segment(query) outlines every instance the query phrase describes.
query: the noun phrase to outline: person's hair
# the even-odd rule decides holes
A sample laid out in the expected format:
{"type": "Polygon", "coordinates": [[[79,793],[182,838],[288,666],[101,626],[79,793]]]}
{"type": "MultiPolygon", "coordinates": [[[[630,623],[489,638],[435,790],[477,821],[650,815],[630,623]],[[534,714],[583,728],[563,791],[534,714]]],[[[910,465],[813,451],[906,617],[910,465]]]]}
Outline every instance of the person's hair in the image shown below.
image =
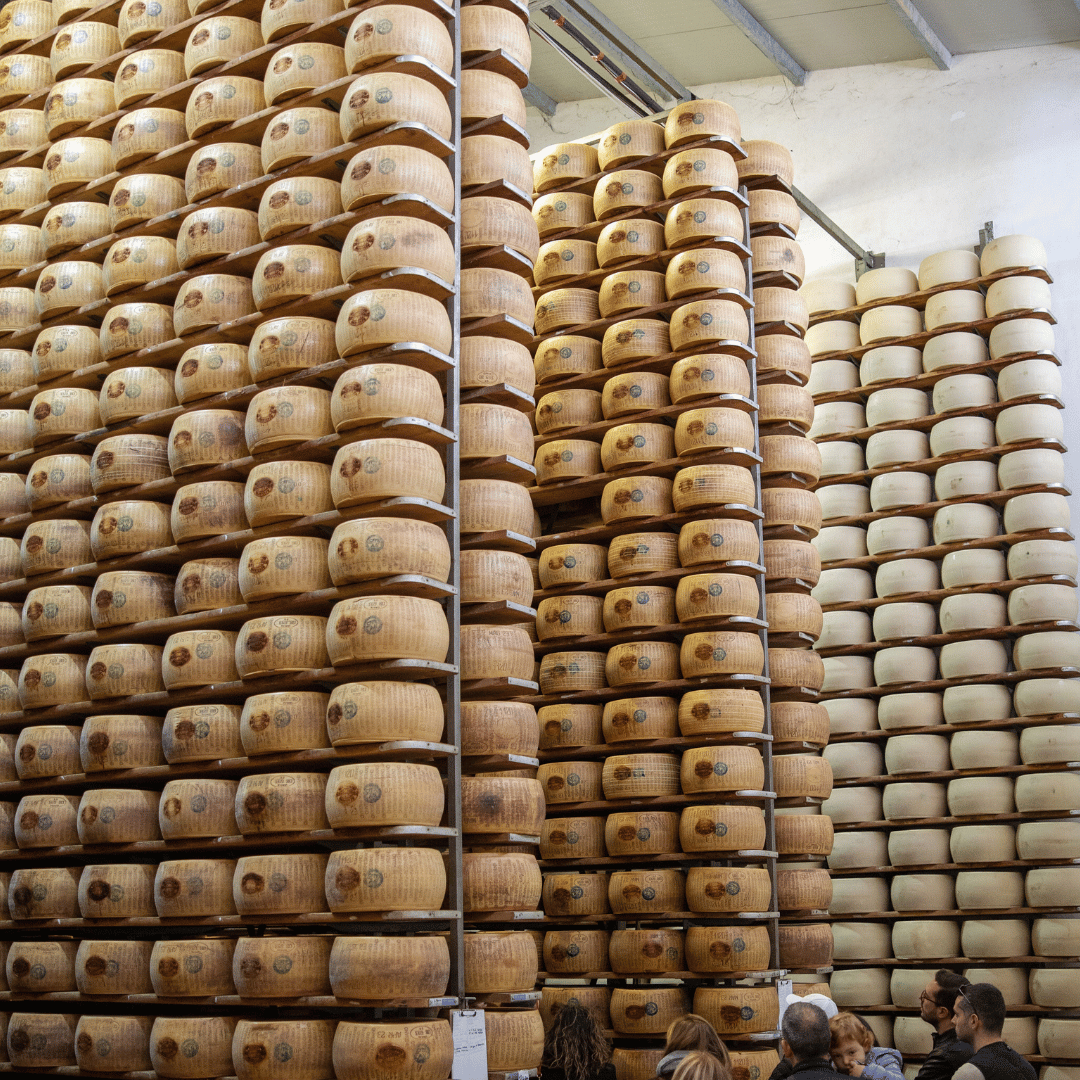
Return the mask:
{"type": "Polygon", "coordinates": [[[852,1012],[845,1011],[840,1013],[828,1020],[831,1038],[831,1046],[835,1047],[842,1042],[850,1039],[855,1041],[868,1051],[873,1045],[874,1040],[872,1031],[862,1019],[852,1012]]]}
{"type": "Polygon", "coordinates": [[[967,980],[955,972],[944,969],[940,969],[935,973],[934,980],[938,987],[934,1002],[938,1007],[946,1008],[952,1015],[954,1011],[956,998],[962,986],[966,985],[967,980]]]}
{"type": "Polygon", "coordinates": [[[674,1072],[673,1080],[731,1080],[732,1074],[730,1067],[720,1060],[712,1053],[705,1051],[693,1051],[686,1054],[674,1072]]]}
{"type": "Polygon", "coordinates": [[[669,1027],[666,1034],[665,1055],[681,1051],[700,1051],[713,1055],[730,1074],[731,1070],[730,1056],[726,1046],[717,1033],[711,1023],[698,1014],[689,1013],[674,1021],[669,1027]]]}
{"type": "Polygon", "coordinates": [[[823,1010],[813,1003],[805,1002],[797,1002],[788,1006],[781,1025],[783,1038],[788,1044],[797,1062],[826,1057],[831,1050],[831,1037],[829,1021],[823,1010]]]}
{"type": "Polygon", "coordinates": [[[562,1069],[567,1080],[594,1080],[604,1065],[609,1063],[611,1056],[610,1048],[595,1018],[581,1005],[570,1002],[559,1011],[545,1039],[543,1066],[554,1069],[562,1069]]]}
{"type": "Polygon", "coordinates": [[[966,1013],[977,1015],[983,1028],[989,1035],[1001,1035],[1006,1015],[1006,1006],[1001,990],[989,983],[977,983],[963,986],[958,996],[957,1001],[966,1013]]]}

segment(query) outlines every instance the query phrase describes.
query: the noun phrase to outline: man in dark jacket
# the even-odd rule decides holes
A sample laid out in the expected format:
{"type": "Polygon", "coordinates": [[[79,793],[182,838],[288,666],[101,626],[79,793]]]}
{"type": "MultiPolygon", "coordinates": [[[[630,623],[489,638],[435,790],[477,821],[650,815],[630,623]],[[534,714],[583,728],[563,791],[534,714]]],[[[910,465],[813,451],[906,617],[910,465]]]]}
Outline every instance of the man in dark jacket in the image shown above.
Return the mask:
{"type": "Polygon", "coordinates": [[[961,986],[965,985],[965,980],[958,974],[943,969],[938,971],[920,996],[920,1018],[933,1028],[933,1048],[920,1069],[916,1080],[951,1080],[953,1074],[973,1055],[972,1047],[958,1038],[955,1028],[955,1002],[961,986]]]}
{"type": "Polygon", "coordinates": [[[1032,1065],[1002,1040],[1001,1036],[1006,1013],[1004,998],[1000,991],[989,982],[963,986],[955,1002],[956,1030],[959,1038],[973,1047],[974,1053],[954,1074],[954,1080],[1036,1080],[1036,1072],[1032,1065]]]}
{"type": "Polygon", "coordinates": [[[781,1047],[784,1057],[792,1063],[791,1080],[838,1080],[830,1056],[831,1036],[828,1018],[822,1009],[810,1002],[796,1002],[787,1007],[781,1025],[782,1040],[781,1047]]]}

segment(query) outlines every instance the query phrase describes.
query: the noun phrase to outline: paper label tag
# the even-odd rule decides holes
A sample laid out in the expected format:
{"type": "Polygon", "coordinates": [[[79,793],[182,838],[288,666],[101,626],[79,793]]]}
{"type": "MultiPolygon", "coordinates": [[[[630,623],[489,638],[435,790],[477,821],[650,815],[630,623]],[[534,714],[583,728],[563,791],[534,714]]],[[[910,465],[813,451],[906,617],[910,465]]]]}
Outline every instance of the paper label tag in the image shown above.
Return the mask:
{"type": "Polygon", "coordinates": [[[487,1080],[487,1056],[485,1016],[483,1010],[451,1010],[454,1053],[452,1069],[452,1080],[487,1080]]]}
{"type": "Polygon", "coordinates": [[[779,1014],[777,1026],[779,1028],[787,1008],[787,998],[792,992],[792,980],[788,979],[782,979],[777,981],[776,985],[779,1002],[779,1014]]]}

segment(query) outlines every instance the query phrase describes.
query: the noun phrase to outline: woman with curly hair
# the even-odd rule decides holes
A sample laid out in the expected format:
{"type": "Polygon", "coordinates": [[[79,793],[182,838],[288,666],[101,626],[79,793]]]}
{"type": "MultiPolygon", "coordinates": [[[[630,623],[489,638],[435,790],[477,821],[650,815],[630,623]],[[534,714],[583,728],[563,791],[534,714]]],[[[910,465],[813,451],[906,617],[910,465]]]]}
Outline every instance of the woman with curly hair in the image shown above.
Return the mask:
{"type": "Polygon", "coordinates": [[[615,1080],[615,1068],[611,1061],[611,1051],[606,1038],[593,1016],[579,1004],[567,1004],[559,1012],[546,1036],[541,1068],[542,1080],[615,1080]]]}

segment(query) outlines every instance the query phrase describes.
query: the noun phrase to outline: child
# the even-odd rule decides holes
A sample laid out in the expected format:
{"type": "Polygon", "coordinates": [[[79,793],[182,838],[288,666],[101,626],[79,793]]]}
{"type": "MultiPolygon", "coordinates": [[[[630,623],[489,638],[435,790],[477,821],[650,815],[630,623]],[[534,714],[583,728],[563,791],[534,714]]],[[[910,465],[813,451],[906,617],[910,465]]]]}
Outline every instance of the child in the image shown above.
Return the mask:
{"type": "Polygon", "coordinates": [[[831,1036],[831,1056],[835,1067],[839,1073],[868,1080],[904,1080],[902,1057],[895,1049],[875,1046],[873,1032],[859,1017],[850,1012],[841,1012],[829,1020],[831,1036]]]}

